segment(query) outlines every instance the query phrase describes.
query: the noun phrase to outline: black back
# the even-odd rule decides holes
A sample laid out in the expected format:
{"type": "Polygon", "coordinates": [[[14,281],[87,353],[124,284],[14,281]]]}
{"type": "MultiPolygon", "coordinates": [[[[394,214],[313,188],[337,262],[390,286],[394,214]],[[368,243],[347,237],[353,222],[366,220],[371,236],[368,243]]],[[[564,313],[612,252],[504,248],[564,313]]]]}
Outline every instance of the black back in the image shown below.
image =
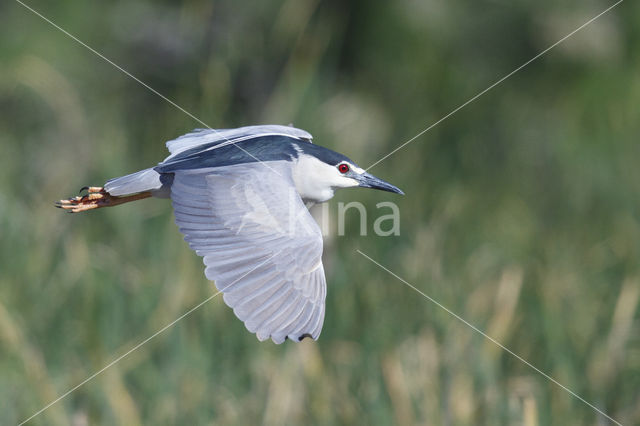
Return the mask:
{"type": "Polygon", "coordinates": [[[153,169],[160,173],[170,173],[180,170],[210,168],[257,162],[281,161],[282,160],[291,161],[297,158],[300,152],[313,156],[330,165],[336,165],[344,160],[353,163],[346,156],[310,142],[283,135],[265,135],[208,150],[211,146],[207,145],[199,146],[186,150],[162,162],[153,169]]]}

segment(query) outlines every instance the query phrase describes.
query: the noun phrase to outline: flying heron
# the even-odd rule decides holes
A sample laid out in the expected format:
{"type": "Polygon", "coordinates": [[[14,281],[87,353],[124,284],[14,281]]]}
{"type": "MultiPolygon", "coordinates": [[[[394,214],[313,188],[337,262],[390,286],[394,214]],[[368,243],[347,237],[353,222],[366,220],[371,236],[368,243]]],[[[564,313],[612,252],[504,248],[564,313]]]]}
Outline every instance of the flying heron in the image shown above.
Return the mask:
{"type": "Polygon", "coordinates": [[[150,197],[170,198],[174,209],[175,220],[188,245],[204,260],[206,277],[213,281],[234,313],[259,340],[271,339],[278,344],[289,338],[298,342],[307,336],[315,340],[319,337],[323,324],[325,308],[326,282],[321,258],[323,246],[321,230],[307,209],[314,204],[324,202],[332,198],[336,189],[359,186],[403,194],[400,189],[368,173],[344,155],[312,143],[312,136],[304,130],[280,125],[261,125],[230,129],[197,129],[165,144],[171,154],[156,166],[131,174],[109,180],[101,187],[85,187],[86,194],[57,202],[57,206],[73,213],[117,205],[150,197]]]}

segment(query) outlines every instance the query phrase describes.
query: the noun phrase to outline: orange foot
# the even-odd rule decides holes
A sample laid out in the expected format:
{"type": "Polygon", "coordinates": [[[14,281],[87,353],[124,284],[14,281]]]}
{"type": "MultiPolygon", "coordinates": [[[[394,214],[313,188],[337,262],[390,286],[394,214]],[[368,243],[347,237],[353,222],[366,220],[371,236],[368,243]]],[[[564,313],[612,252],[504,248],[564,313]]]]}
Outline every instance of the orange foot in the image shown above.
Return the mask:
{"type": "Polygon", "coordinates": [[[61,208],[71,213],[76,213],[104,207],[108,207],[117,205],[132,201],[150,197],[152,195],[148,192],[141,193],[129,196],[121,197],[112,196],[101,187],[83,187],[80,192],[87,190],[87,194],[83,196],[78,196],[56,202],[56,207],[61,208]]]}

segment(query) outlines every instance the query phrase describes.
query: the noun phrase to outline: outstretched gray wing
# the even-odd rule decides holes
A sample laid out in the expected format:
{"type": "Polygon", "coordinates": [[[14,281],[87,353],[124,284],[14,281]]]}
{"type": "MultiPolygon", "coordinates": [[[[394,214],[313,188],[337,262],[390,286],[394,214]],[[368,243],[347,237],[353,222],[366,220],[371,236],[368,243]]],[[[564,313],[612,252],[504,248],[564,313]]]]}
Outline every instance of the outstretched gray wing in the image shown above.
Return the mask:
{"type": "Polygon", "coordinates": [[[247,328],[261,340],[271,337],[274,342],[282,343],[287,337],[297,341],[307,336],[317,339],[323,325],[326,284],[321,258],[322,252],[322,236],[319,228],[295,190],[289,166],[279,161],[267,164],[253,163],[206,169],[176,171],[171,190],[171,196],[177,225],[192,249],[204,259],[206,277],[214,281],[218,289],[222,291],[225,302],[244,323],[247,328]]]}

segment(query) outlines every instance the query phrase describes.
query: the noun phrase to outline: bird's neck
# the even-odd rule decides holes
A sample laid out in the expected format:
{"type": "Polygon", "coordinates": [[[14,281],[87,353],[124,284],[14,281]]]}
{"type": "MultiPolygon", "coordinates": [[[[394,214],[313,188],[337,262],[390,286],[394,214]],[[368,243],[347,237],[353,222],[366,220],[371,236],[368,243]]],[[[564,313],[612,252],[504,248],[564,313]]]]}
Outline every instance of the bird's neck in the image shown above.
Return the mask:
{"type": "Polygon", "coordinates": [[[312,156],[301,154],[293,164],[292,175],[295,186],[298,193],[305,203],[321,203],[327,201],[333,197],[336,188],[341,186],[339,182],[335,182],[334,176],[335,172],[335,168],[319,160],[312,156]]]}

